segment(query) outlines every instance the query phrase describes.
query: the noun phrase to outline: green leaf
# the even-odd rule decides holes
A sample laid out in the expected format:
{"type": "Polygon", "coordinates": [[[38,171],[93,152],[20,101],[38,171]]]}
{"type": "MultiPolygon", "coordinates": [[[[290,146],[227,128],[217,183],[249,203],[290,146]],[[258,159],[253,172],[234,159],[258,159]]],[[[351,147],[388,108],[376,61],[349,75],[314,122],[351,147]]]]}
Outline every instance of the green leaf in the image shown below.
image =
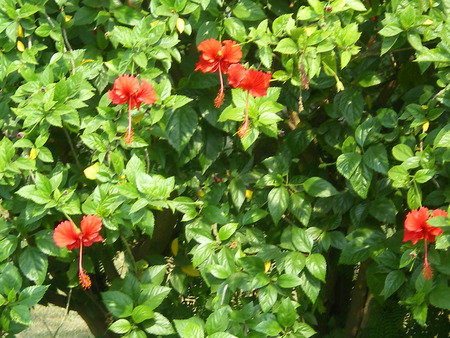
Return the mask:
{"type": "Polygon", "coordinates": [[[312,240],[308,235],[305,229],[300,228],[293,226],[291,228],[291,239],[294,246],[297,250],[302,252],[309,253],[311,252],[313,246],[313,242],[312,240]]]}
{"type": "Polygon", "coordinates": [[[383,27],[378,33],[379,34],[382,36],[387,37],[391,37],[396,36],[404,31],[403,30],[397,23],[393,23],[383,27]]]}
{"type": "Polygon", "coordinates": [[[204,324],[202,319],[198,317],[191,317],[191,318],[184,320],[179,320],[175,319],[174,322],[176,330],[180,338],[190,338],[191,336],[185,334],[188,333],[192,333],[192,329],[196,327],[200,328],[200,337],[204,337],[203,328],[204,324]],[[185,330],[189,325],[191,328],[187,330],[191,332],[189,332],[185,331],[185,330]]]}
{"type": "Polygon", "coordinates": [[[151,283],[156,285],[160,285],[163,281],[166,274],[167,269],[167,265],[153,265],[148,268],[143,272],[141,276],[140,281],[142,284],[146,284],[151,283]]]}
{"type": "Polygon", "coordinates": [[[28,326],[31,324],[31,316],[29,308],[24,305],[20,304],[11,307],[10,315],[11,319],[15,322],[23,325],[28,326]]]}
{"type": "Polygon", "coordinates": [[[20,292],[19,299],[20,304],[29,307],[31,307],[37,304],[42,298],[47,290],[49,286],[47,285],[45,286],[41,285],[37,285],[35,286],[31,286],[27,287],[20,292]]]}
{"type": "Polygon", "coordinates": [[[23,274],[29,279],[33,281],[37,284],[42,284],[44,281],[47,274],[48,262],[47,257],[35,247],[26,247],[19,257],[19,266],[23,274]]]}
{"type": "Polygon", "coordinates": [[[227,305],[215,310],[215,311],[210,314],[206,321],[205,328],[208,335],[218,332],[222,332],[226,331],[229,324],[229,317],[231,312],[231,308],[227,305]]]}
{"type": "Polygon", "coordinates": [[[275,319],[269,318],[271,319],[264,320],[260,322],[256,325],[255,330],[262,333],[266,335],[266,337],[273,336],[278,336],[281,330],[281,328],[277,321],[275,319]]]}
{"type": "Polygon", "coordinates": [[[259,21],[265,18],[265,14],[259,6],[254,2],[250,0],[240,0],[234,7],[232,11],[234,15],[235,16],[240,19],[246,21],[259,21]]]}
{"type": "Polygon", "coordinates": [[[260,289],[258,293],[258,298],[261,309],[264,313],[268,312],[271,310],[277,299],[277,290],[272,284],[268,284],[268,285],[260,289]]]}
{"type": "Polygon", "coordinates": [[[252,209],[248,211],[247,211],[242,218],[242,224],[245,225],[252,224],[262,219],[268,215],[268,213],[266,210],[260,209],[252,209]]]}
{"type": "Polygon", "coordinates": [[[13,254],[17,247],[18,243],[18,236],[9,235],[8,236],[0,240],[0,246],[3,250],[0,250],[0,262],[4,261],[5,260],[13,254]]]}
{"type": "Polygon", "coordinates": [[[419,169],[414,175],[414,180],[415,178],[416,182],[422,184],[427,182],[432,179],[436,172],[435,170],[427,169],[419,169]]]}
{"type": "Polygon", "coordinates": [[[277,319],[279,324],[284,327],[288,327],[292,326],[295,322],[298,316],[295,308],[292,302],[289,298],[285,298],[281,303],[277,311],[277,319]]]}
{"type": "Polygon", "coordinates": [[[310,255],[306,258],[306,267],[311,274],[318,279],[325,283],[326,274],[327,266],[326,261],[323,255],[315,253],[310,255]]]}
{"type": "Polygon", "coordinates": [[[203,215],[209,220],[214,223],[217,223],[223,225],[228,223],[228,218],[222,210],[218,207],[214,205],[209,205],[204,208],[203,209],[203,215]]]}
{"type": "Polygon", "coordinates": [[[450,287],[447,287],[449,286],[442,284],[440,284],[436,286],[436,288],[431,292],[430,297],[430,304],[438,308],[445,309],[450,309],[450,287]]]}
{"type": "Polygon", "coordinates": [[[359,0],[346,0],[345,3],[348,6],[352,9],[356,11],[365,11],[367,10],[363,3],[359,0]]]}
{"type": "Polygon", "coordinates": [[[306,259],[304,255],[302,253],[298,252],[289,252],[283,259],[283,263],[284,271],[288,274],[297,275],[302,271],[306,264],[306,259]]]}
{"type": "Polygon", "coordinates": [[[278,277],[277,283],[280,287],[285,288],[293,288],[301,284],[301,279],[297,275],[289,274],[283,274],[278,277]]]}
{"type": "Polygon", "coordinates": [[[317,332],[310,326],[306,323],[302,322],[295,324],[295,329],[296,327],[295,333],[299,334],[300,337],[303,337],[308,338],[316,334],[317,332]]]}
{"type": "Polygon", "coordinates": [[[422,192],[420,186],[413,185],[408,189],[407,196],[407,201],[408,207],[412,210],[418,209],[418,208],[422,206],[422,192]]]}
{"type": "Polygon", "coordinates": [[[134,308],[131,315],[134,322],[136,323],[140,323],[146,320],[150,319],[154,317],[154,313],[152,309],[149,306],[145,305],[138,305],[138,306],[134,308]]]}
{"type": "Polygon", "coordinates": [[[314,304],[316,301],[320,291],[320,281],[308,273],[304,271],[303,271],[300,276],[300,285],[305,294],[311,301],[314,304]]]}
{"type": "Polygon", "coordinates": [[[380,144],[376,145],[373,145],[369,147],[363,155],[363,160],[366,165],[373,170],[382,174],[387,174],[389,168],[389,164],[386,150],[384,146],[380,144]]]}
{"type": "Polygon", "coordinates": [[[218,235],[220,240],[222,241],[226,240],[232,236],[235,232],[237,229],[239,225],[239,223],[227,223],[219,229],[218,235]]]}
{"type": "Polygon", "coordinates": [[[369,213],[374,217],[381,222],[386,223],[395,224],[397,211],[394,204],[391,199],[384,198],[380,198],[370,203],[369,213]]]}
{"type": "Polygon", "coordinates": [[[289,202],[289,193],[284,186],[279,186],[281,187],[276,187],[271,190],[268,195],[268,206],[270,214],[275,224],[277,224],[286,210],[288,206],[289,202]]]}
{"type": "Polygon", "coordinates": [[[156,309],[163,301],[170,292],[172,288],[151,284],[147,284],[145,285],[141,285],[141,293],[139,296],[138,303],[147,306],[152,310],[156,309]]]}
{"type": "Polygon", "coordinates": [[[450,148],[450,127],[446,127],[442,129],[441,129],[435,139],[433,144],[435,148],[443,147],[446,148],[450,148]]]}
{"type": "Polygon", "coordinates": [[[198,123],[198,119],[195,110],[190,107],[186,107],[186,106],[174,111],[169,118],[167,123],[166,134],[168,141],[173,148],[179,153],[181,153],[185,147],[186,147],[197,128],[198,123]]]}
{"type": "Polygon", "coordinates": [[[386,276],[384,288],[384,299],[388,298],[396,291],[402,286],[406,279],[404,272],[400,270],[395,270],[393,271],[392,271],[386,276]]]}
{"type": "Polygon", "coordinates": [[[194,268],[197,267],[210,257],[211,257],[211,253],[213,249],[214,245],[215,244],[211,242],[209,243],[203,243],[193,248],[190,253],[193,255],[192,264],[194,268]]]}
{"type": "Polygon", "coordinates": [[[345,177],[346,179],[350,179],[350,178],[356,170],[361,162],[362,156],[358,153],[353,152],[350,152],[342,154],[337,158],[336,167],[339,173],[345,177]]]}
{"type": "MultiPolygon", "coordinates": [[[[217,39],[219,35],[219,30],[216,23],[211,21],[205,21],[199,28],[197,34],[196,41],[196,45],[198,45],[203,41],[212,38],[217,39]]],[[[164,23],[163,21],[163,25],[164,27],[164,23]]]]}
{"type": "Polygon", "coordinates": [[[157,312],[154,313],[154,318],[144,322],[143,325],[146,332],[152,335],[157,335],[155,336],[164,335],[170,335],[175,333],[172,326],[170,322],[166,317],[161,314],[157,312]]]}
{"type": "Polygon", "coordinates": [[[354,125],[361,120],[363,110],[365,102],[364,98],[359,91],[351,91],[347,90],[345,91],[339,92],[336,96],[334,104],[335,110],[340,112],[345,119],[350,125],[354,125]]]}
{"type": "Polygon", "coordinates": [[[106,307],[111,313],[114,317],[121,318],[129,317],[132,313],[133,307],[133,300],[126,294],[119,291],[108,291],[101,293],[102,300],[106,307]]]}
{"type": "Polygon", "coordinates": [[[405,144],[396,144],[392,149],[392,153],[395,159],[397,159],[399,161],[405,161],[414,156],[413,152],[410,147],[405,144]]]}
{"type": "Polygon", "coordinates": [[[397,188],[407,187],[409,184],[410,179],[409,176],[407,169],[400,165],[399,166],[395,166],[390,169],[388,173],[388,177],[393,181],[393,186],[397,188]]]}
{"type": "Polygon", "coordinates": [[[240,209],[245,199],[246,184],[245,183],[240,177],[236,177],[231,180],[229,185],[228,187],[230,191],[232,201],[238,210],[240,209]]]}
{"type": "Polygon", "coordinates": [[[128,333],[131,329],[131,325],[129,321],[125,319],[119,319],[111,324],[108,329],[117,334],[124,334],[128,333]]]}
{"type": "Polygon", "coordinates": [[[287,54],[287,55],[299,53],[298,52],[299,49],[296,43],[290,38],[285,38],[281,40],[280,40],[275,49],[273,50],[282,54],[287,54]]]}
{"type": "Polygon", "coordinates": [[[301,193],[295,193],[290,195],[289,206],[288,205],[289,210],[304,226],[308,225],[311,215],[312,209],[311,205],[308,199],[305,194],[301,193]]]}
{"type": "Polygon", "coordinates": [[[350,179],[351,186],[354,190],[361,198],[366,199],[369,190],[373,175],[373,171],[364,164],[361,164],[356,170],[350,179]]]}
{"type": "Polygon", "coordinates": [[[240,258],[236,261],[238,265],[242,267],[245,271],[251,274],[256,274],[260,272],[264,272],[264,262],[261,258],[252,256],[246,256],[240,258]]]}
{"type": "Polygon", "coordinates": [[[226,33],[234,40],[241,42],[245,41],[246,35],[246,29],[242,21],[237,18],[231,17],[229,17],[224,20],[224,25],[226,33]]]}
{"type": "Polygon", "coordinates": [[[338,192],[333,186],[333,185],[324,179],[320,177],[312,177],[308,179],[303,184],[306,192],[310,195],[314,197],[329,197],[337,194],[338,192]]]}

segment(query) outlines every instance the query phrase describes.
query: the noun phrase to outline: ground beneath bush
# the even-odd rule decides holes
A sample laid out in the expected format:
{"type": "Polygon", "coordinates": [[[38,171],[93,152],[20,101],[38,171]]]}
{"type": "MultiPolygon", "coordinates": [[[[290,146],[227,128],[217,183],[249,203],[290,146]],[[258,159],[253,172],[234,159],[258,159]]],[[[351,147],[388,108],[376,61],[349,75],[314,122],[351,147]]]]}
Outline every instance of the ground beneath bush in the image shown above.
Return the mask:
{"type": "Polygon", "coordinates": [[[32,323],[30,327],[16,336],[21,338],[30,337],[36,338],[39,337],[54,337],[57,330],[57,338],[66,337],[74,337],[81,338],[94,337],[90,332],[87,326],[80,316],[75,312],[70,310],[66,317],[65,314],[65,309],[51,305],[45,306],[37,305],[32,310],[31,315],[32,319],[32,323]],[[58,329],[61,324],[61,327],[58,329]]]}

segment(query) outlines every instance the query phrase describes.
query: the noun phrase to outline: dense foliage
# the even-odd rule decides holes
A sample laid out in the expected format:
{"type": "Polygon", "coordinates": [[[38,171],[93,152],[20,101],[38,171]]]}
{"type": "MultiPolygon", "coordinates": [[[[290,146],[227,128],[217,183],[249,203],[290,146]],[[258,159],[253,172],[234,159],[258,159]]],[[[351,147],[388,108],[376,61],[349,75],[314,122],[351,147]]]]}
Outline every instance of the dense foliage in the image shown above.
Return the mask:
{"type": "Polygon", "coordinates": [[[446,0],[382,1],[338,0],[324,1],[252,0],[0,0],[0,123],[3,135],[0,141],[0,333],[18,333],[30,325],[30,307],[51,303],[78,311],[95,335],[211,337],[309,337],[315,334],[383,336],[385,332],[438,334],[450,308],[449,263],[450,225],[447,215],[450,198],[450,2],[446,0]]]}

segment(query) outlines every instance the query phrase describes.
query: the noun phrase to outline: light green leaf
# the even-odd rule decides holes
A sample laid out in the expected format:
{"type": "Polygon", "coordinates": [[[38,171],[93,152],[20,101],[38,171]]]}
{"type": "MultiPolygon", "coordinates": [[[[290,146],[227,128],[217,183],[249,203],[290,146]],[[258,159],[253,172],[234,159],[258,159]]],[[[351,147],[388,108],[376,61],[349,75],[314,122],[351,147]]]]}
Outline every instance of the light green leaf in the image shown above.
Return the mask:
{"type": "Polygon", "coordinates": [[[276,187],[272,189],[269,193],[268,198],[268,206],[270,214],[275,224],[277,224],[286,210],[288,206],[289,202],[289,193],[284,186],[279,186],[281,187],[276,187]]]}
{"type": "Polygon", "coordinates": [[[325,259],[323,255],[316,253],[309,255],[306,259],[306,267],[311,274],[318,279],[325,283],[326,272],[327,268],[327,264],[325,259]]]}
{"type": "Polygon", "coordinates": [[[108,310],[113,315],[118,318],[124,318],[129,316],[132,314],[133,306],[133,300],[127,295],[119,291],[107,291],[102,293],[101,294],[102,300],[108,310]]]}
{"type": "Polygon", "coordinates": [[[314,197],[329,197],[337,194],[338,192],[331,183],[320,177],[312,177],[308,179],[303,184],[306,192],[310,195],[314,197]]]}

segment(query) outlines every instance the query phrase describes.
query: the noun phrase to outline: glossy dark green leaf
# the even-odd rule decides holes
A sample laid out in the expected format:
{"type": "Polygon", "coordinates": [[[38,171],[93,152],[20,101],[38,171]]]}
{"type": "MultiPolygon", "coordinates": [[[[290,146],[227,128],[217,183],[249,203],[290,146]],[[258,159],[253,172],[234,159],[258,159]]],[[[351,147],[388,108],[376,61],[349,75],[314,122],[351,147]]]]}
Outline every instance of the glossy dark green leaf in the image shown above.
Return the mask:
{"type": "Polygon", "coordinates": [[[47,274],[48,262],[47,257],[41,252],[37,248],[29,246],[23,251],[19,257],[19,266],[23,274],[29,279],[33,281],[37,284],[42,284],[44,281],[47,274]]]}
{"type": "Polygon", "coordinates": [[[338,192],[332,184],[326,180],[320,177],[311,177],[304,182],[304,187],[306,192],[310,195],[314,197],[329,197],[337,194],[338,192]]]}
{"type": "Polygon", "coordinates": [[[133,301],[130,297],[123,293],[119,291],[106,291],[101,294],[103,302],[108,310],[117,318],[125,318],[131,315],[133,308],[133,301]]]}
{"type": "Polygon", "coordinates": [[[289,202],[289,193],[284,186],[279,186],[281,187],[276,187],[272,189],[269,193],[268,198],[268,206],[270,214],[275,224],[277,224],[286,210],[288,206],[289,202]]]}
{"type": "Polygon", "coordinates": [[[283,327],[289,327],[293,325],[298,315],[297,316],[296,310],[294,306],[289,298],[285,298],[281,303],[278,309],[277,314],[277,320],[279,324],[283,327]]]}
{"type": "Polygon", "coordinates": [[[388,298],[396,291],[402,286],[406,279],[404,272],[400,270],[394,270],[389,273],[386,277],[384,289],[384,298],[386,299],[388,298]]]}

